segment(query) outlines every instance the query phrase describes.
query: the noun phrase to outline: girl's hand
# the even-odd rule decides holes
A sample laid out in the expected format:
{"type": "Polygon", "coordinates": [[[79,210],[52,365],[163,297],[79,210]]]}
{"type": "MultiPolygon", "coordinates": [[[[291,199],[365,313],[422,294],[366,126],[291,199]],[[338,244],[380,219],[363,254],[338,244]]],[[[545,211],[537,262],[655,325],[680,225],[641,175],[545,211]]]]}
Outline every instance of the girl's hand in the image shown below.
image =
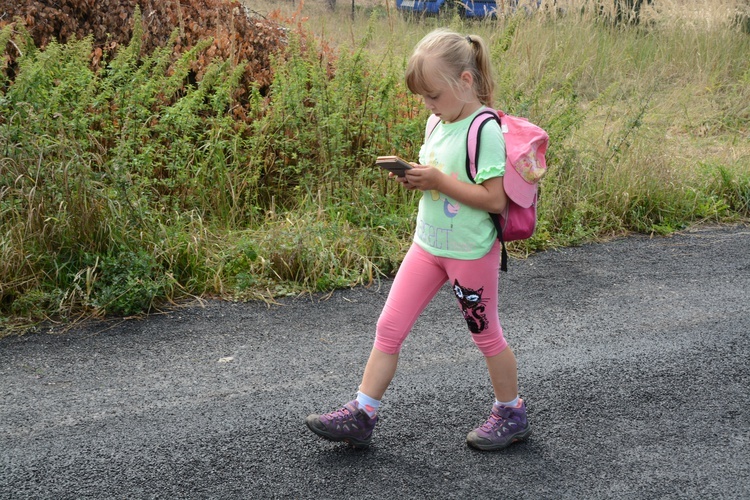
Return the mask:
{"type": "Polygon", "coordinates": [[[408,184],[414,189],[418,189],[422,191],[433,190],[440,190],[439,186],[444,174],[436,168],[427,165],[411,164],[414,168],[406,172],[405,178],[408,184]]]}
{"type": "Polygon", "coordinates": [[[480,184],[476,184],[462,181],[455,176],[448,175],[433,166],[411,163],[414,168],[406,172],[405,177],[397,178],[406,189],[418,189],[422,191],[436,191],[460,203],[492,213],[501,213],[505,208],[507,200],[503,184],[503,177],[493,177],[480,184]]]}
{"type": "MultiPolygon", "coordinates": [[[[402,184],[405,189],[413,190],[418,188],[411,184],[406,176],[400,177],[393,173],[389,171],[389,177],[397,181],[402,184]]],[[[416,163],[410,162],[411,165],[416,168],[420,166],[416,163]]]]}

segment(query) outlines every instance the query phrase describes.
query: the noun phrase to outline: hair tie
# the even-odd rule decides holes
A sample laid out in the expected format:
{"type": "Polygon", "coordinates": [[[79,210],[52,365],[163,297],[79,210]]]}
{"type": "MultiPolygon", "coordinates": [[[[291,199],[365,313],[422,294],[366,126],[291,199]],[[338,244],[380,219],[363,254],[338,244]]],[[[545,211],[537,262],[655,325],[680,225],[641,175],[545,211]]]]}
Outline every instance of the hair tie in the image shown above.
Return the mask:
{"type": "Polygon", "coordinates": [[[473,44],[473,40],[472,40],[470,35],[468,35],[465,37],[467,41],[470,45],[473,44]]]}

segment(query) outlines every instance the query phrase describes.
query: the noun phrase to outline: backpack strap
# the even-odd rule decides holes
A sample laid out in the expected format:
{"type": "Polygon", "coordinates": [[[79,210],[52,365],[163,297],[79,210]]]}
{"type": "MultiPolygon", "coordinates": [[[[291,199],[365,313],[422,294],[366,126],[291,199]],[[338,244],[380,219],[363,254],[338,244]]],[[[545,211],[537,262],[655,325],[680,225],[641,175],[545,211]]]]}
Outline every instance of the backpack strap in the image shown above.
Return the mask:
{"type": "Polygon", "coordinates": [[[468,177],[474,182],[477,171],[476,163],[478,159],[480,143],[481,131],[486,124],[491,121],[497,121],[500,126],[500,116],[493,110],[488,109],[481,112],[472,120],[467,137],[467,148],[466,169],[468,177]]]}
{"type": "Polygon", "coordinates": [[[433,114],[431,114],[429,118],[428,118],[426,130],[427,130],[426,134],[425,139],[429,138],[436,128],[437,126],[440,122],[441,121],[439,117],[433,114]]]}
{"type": "MultiPolygon", "coordinates": [[[[466,170],[468,176],[473,183],[477,172],[477,162],[479,154],[481,132],[483,127],[491,121],[497,121],[502,130],[501,116],[504,116],[504,112],[488,109],[481,112],[472,120],[467,137],[467,147],[466,170]]],[[[489,213],[490,217],[496,229],[498,239],[501,245],[501,260],[500,267],[503,272],[507,272],[508,255],[503,237],[503,229],[500,220],[500,214],[489,213]]]]}

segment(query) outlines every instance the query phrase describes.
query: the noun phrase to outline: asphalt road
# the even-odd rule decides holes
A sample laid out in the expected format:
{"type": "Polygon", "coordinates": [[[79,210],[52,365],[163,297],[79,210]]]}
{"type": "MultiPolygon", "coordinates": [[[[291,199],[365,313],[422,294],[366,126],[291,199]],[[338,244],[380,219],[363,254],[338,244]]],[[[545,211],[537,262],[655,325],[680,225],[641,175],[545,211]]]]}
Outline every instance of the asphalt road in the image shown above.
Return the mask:
{"type": "Polygon", "coordinates": [[[0,339],[0,498],[486,498],[510,495],[531,498],[750,498],[750,227],[726,228],[699,228],[666,238],[630,237],[606,243],[541,253],[524,260],[511,260],[509,272],[501,278],[501,317],[519,361],[520,391],[526,400],[534,433],[529,441],[495,453],[476,452],[465,445],[465,434],[485,419],[493,399],[486,371],[447,286],[434,300],[405,344],[398,373],[384,401],[371,448],[362,452],[313,436],[302,422],[308,413],[329,411],[353,398],[373,339],[375,324],[391,281],[317,297],[298,298],[268,309],[265,304],[208,302],[137,320],[90,324],[65,333],[42,333],[0,339]]]}

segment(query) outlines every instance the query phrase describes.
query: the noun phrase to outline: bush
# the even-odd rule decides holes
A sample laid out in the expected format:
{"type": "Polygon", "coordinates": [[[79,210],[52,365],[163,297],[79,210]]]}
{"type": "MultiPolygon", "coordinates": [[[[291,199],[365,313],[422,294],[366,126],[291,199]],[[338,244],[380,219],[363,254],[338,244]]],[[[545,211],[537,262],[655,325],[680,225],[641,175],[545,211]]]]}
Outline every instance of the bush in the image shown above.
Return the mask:
{"type": "MultiPolygon", "coordinates": [[[[191,81],[201,80],[216,57],[233,65],[243,62],[242,86],[237,89],[240,98],[251,87],[266,88],[272,79],[271,57],[284,47],[286,30],[276,23],[266,19],[250,16],[250,12],[237,1],[219,0],[184,0],[176,2],[162,2],[154,0],[60,0],[55,2],[0,0],[0,28],[17,23],[24,26],[35,46],[42,49],[52,42],[64,44],[70,41],[91,38],[90,56],[94,69],[106,64],[122,48],[130,45],[134,30],[139,30],[137,56],[146,56],[167,45],[176,55],[188,51],[210,40],[190,63],[191,81]],[[146,12],[147,30],[140,30],[141,12],[146,12]]],[[[9,50],[10,72],[14,72],[13,63],[19,55],[18,50],[9,50]]]]}

